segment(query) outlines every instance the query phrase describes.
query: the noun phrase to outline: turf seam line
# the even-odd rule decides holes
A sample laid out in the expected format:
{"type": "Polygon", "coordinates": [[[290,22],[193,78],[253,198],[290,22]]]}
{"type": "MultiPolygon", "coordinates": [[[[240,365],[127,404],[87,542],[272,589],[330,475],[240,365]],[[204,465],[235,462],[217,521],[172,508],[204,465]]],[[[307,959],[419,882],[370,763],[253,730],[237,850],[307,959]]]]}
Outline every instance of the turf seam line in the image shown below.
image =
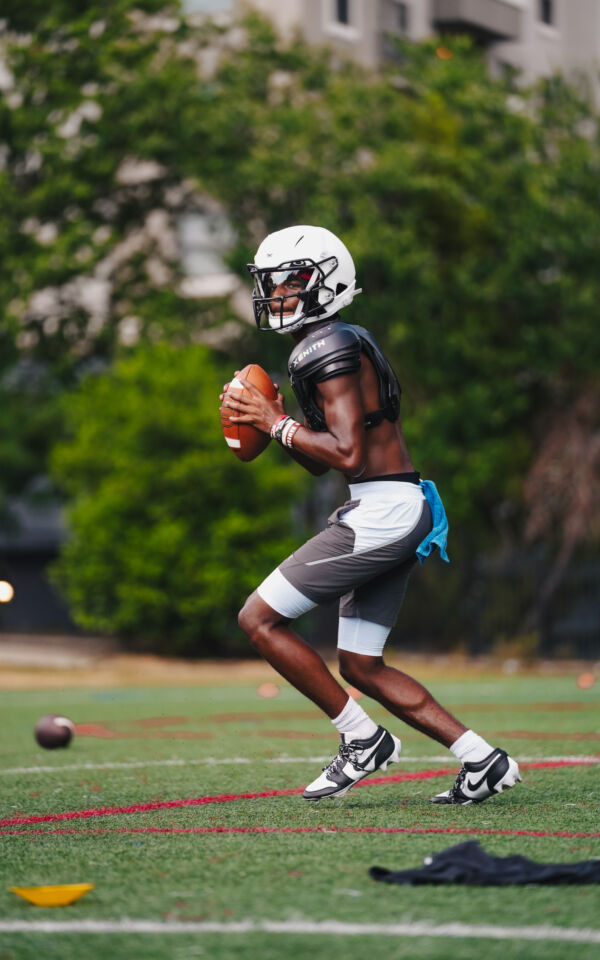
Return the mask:
{"type": "Polygon", "coordinates": [[[106,934],[110,933],[155,934],[215,933],[220,934],[248,934],[255,933],[347,936],[384,935],[388,936],[473,938],[507,940],[543,940],[588,943],[600,943],[600,930],[588,928],[573,928],[554,926],[512,926],[474,925],[456,922],[435,925],[427,921],[420,922],[387,924],[367,923],[350,923],[336,920],[316,921],[305,920],[293,921],[234,921],[227,923],[206,921],[200,922],[183,922],[124,919],[119,921],[93,920],[59,921],[42,920],[36,921],[12,920],[0,921],[0,932],[15,932],[106,934]]]}
{"type": "Polygon", "coordinates": [[[247,826],[238,826],[215,825],[208,827],[161,827],[149,826],[145,827],[95,828],[67,828],[45,829],[36,828],[23,830],[9,829],[0,829],[0,835],[27,836],[51,836],[58,835],[79,836],[141,834],[164,835],[191,834],[243,834],[348,833],[383,833],[419,835],[425,834],[477,835],[525,836],[537,838],[600,838],[600,832],[581,832],[491,828],[439,828],[363,826],[359,827],[324,825],[289,827],[277,827],[257,825],[247,826]]]}
{"type": "MultiPolygon", "coordinates": [[[[209,757],[185,759],[178,758],[129,762],[84,763],[68,765],[19,767],[0,769],[0,775],[37,775],[41,773],[56,773],[61,775],[68,772],[120,769],[139,769],[147,767],[182,767],[200,765],[214,766],[225,765],[248,765],[256,761],[244,757],[218,758],[209,757]]],[[[574,755],[540,756],[521,756],[520,763],[548,762],[571,762],[584,765],[592,765],[600,763],[600,755],[574,755]]],[[[321,763],[329,761],[331,754],[319,756],[305,757],[296,757],[282,756],[274,758],[258,758],[260,762],[271,764],[304,764],[321,763]]],[[[415,763],[448,762],[448,756],[401,756],[397,763],[415,763]]]]}

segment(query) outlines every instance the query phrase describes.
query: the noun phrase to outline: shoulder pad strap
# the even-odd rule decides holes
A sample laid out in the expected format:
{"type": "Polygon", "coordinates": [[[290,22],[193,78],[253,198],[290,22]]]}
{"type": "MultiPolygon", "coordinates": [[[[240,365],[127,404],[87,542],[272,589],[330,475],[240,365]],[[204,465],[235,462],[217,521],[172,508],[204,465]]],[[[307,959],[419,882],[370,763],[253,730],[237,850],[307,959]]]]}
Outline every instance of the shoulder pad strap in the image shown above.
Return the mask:
{"type": "Polygon", "coordinates": [[[294,348],[289,361],[289,374],[295,379],[303,380],[309,378],[315,382],[321,382],[330,378],[357,371],[360,367],[361,339],[353,326],[338,321],[333,322],[310,333],[294,348]]]}

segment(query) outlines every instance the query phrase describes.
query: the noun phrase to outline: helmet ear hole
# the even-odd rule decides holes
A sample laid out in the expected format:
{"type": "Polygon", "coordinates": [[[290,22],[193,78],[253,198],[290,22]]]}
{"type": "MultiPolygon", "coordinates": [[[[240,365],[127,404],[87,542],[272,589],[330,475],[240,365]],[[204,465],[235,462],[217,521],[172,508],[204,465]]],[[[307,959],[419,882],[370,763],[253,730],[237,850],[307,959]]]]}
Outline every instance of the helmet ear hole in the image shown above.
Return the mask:
{"type": "Polygon", "coordinates": [[[345,290],[347,289],[347,284],[346,284],[339,282],[338,283],[336,287],[336,296],[340,294],[345,290]]]}
{"type": "Polygon", "coordinates": [[[325,286],[323,286],[318,289],[317,294],[317,301],[319,305],[324,307],[328,305],[332,302],[335,297],[335,295],[332,289],[325,286]]]}

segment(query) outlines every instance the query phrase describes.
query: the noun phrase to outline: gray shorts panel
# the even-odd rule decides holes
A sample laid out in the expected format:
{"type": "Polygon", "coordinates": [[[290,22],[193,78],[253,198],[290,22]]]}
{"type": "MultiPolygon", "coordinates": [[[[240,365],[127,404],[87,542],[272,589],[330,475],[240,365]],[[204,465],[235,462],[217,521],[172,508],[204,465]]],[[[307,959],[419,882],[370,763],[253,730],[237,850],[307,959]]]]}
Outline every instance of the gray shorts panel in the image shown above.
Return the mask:
{"type": "Polygon", "coordinates": [[[352,507],[349,502],[332,514],[327,528],[307,542],[281,564],[279,568],[284,577],[301,593],[317,604],[325,603],[341,597],[340,616],[357,617],[388,626],[394,624],[403,600],[409,574],[416,560],[415,550],[431,530],[431,513],[427,502],[423,501],[421,515],[413,529],[402,538],[368,550],[353,552],[355,532],[343,522],[343,516],[352,507]]]}
{"type": "Polygon", "coordinates": [[[395,624],[403,602],[410,574],[417,561],[416,555],[360,586],[353,589],[340,598],[339,609],[339,617],[357,618],[390,627],[395,624]]]}

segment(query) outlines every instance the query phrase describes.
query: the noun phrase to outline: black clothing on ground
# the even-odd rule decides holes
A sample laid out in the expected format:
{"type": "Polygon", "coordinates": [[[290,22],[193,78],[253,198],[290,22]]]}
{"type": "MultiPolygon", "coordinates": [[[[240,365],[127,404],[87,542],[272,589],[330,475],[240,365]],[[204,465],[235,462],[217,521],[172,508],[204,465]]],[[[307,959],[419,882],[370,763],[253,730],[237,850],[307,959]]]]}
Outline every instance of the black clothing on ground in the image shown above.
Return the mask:
{"type": "Polygon", "coordinates": [[[493,886],[536,884],[581,884],[600,883],[600,859],[569,863],[538,863],[523,856],[494,857],[482,849],[477,841],[473,840],[455,845],[425,859],[423,867],[400,871],[393,871],[377,866],[370,868],[369,873],[372,879],[388,883],[409,884],[455,884],[493,886]]]}

